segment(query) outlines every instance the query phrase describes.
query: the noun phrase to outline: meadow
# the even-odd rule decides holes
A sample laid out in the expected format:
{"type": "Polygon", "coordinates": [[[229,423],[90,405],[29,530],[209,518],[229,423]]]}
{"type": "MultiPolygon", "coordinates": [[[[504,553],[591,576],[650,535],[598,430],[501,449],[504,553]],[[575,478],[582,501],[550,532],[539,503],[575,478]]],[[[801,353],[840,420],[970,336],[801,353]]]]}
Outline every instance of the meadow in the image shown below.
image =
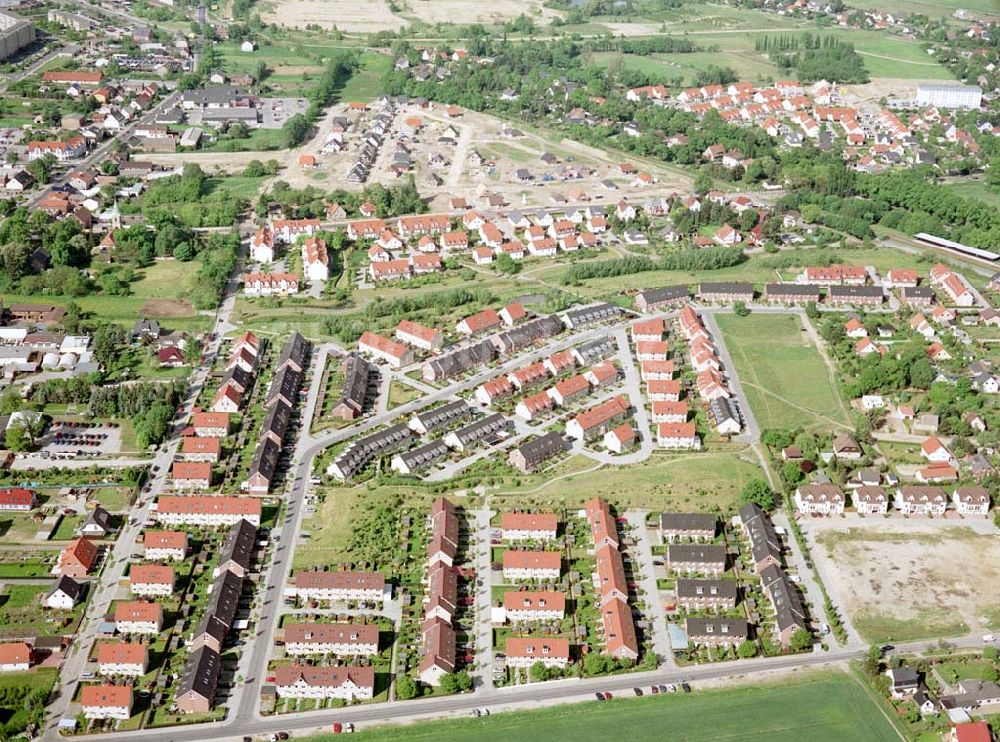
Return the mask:
{"type": "Polygon", "coordinates": [[[716,317],[754,415],[762,429],[803,427],[824,430],[849,424],[849,414],[832,375],[819,350],[806,332],[798,315],[753,314],[748,317],[739,317],[734,314],[721,314],[716,317]]]}

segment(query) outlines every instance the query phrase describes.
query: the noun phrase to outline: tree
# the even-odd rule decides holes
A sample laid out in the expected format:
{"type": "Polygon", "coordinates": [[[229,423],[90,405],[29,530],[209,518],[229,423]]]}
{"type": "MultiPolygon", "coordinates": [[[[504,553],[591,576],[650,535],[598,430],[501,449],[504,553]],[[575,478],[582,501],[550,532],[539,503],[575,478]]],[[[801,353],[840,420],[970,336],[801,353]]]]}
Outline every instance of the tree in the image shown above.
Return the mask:
{"type": "Polygon", "coordinates": [[[821,313],[818,309],[815,301],[808,301],[805,307],[805,312],[808,318],[812,320],[815,320],[819,318],[821,313]]]}
{"type": "Polygon", "coordinates": [[[439,686],[443,693],[457,693],[459,689],[456,673],[449,673],[441,676],[439,686]]]}
{"type": "Polygon", "coordinates": [[[693,183],[693,187],[696,193],[700,195],[708,192],[713,186],[713,181],[711,176],[706,171],[702,170],[695,177],[693,183]]]}
{"type": "Polygon", "coordinates": [[[988,660],[992,662],[996,662],[1000,657],[1000,652],[996,647],[992,646],[988,646],[983,648],[983,657],[988,660]]]}
{"type": "Polygon", "coordinates": [[[760,478],[753,478],[746,483],[741,492],[741,500],[746,504],[755,503],[763,509],[769,511],[775,507],[774,494],[766,481],[760,478]]]}
{"type": "Polygon", "coordinates": [[[413,699],[417,694],[418,688],[414,680],[409,675],[400,675],[396,681],[396,698],[403,700],[413,699]]]}
{"type": "Polygon", "coordinates": [[[455,674],[455,678],[459,691],[469,691],[473,686],[473,681],[468,672],[463,670],[455,674]]]}
{"type": "Polygon", "coordinates": [[[869,677],[875,677],[879,675],[881,671],[881,652],[878,647],[872,646],[865,657],[861,662],[861,668],[865,675],[869,677]]]}
{"type": "Polygon", "coordinates": [[[10,425],[5,432],[5,444],[7,449],[14,452],[19,452],[28,451],[31,446],[31,440],[26,429],[23,425],[10,425]]]}
{"type": "Polygon", "coordinates": [[[738,301],[733,304],[733,311],[736,316],[743,317],[749,316],[751,310],[746,306],[745,302],[738,301]]]}
{"type": "Polygon", "coordinates": [[[995,666],[991,665],[983,669],[982,677],[984,681],[997,682],[1000,678],[1000,673],[995,666]]]}
{"type": "Polygon", "coordinates": [[[738,648],[737,651],[738,656],[742,658],[751,658],[757,655],[757,648],[754,642],[748,640],[741,643],[738,648]]]}
{"type": "Polygon", "coordinates": [[[799,628],[791,635],[789,642],[791,648],[795,651],[804,651],[812,647],[813,640],[809,631],[803,628],[799,628]]]}
{"type": "Polygon", "coordinates": [[[94,334],[94,357],[103,366],[108,366],[119,357],[119,349],[128,342],[128,334],[122,326],[115,324],[106,324],[100,326],[94,334]]]}
{"type": "Polygon", "coordinates": [[[782,466],[782,475],[785,481],[791,486],[797,485],[802,479],[804,475],[799,464],[794,461],[787,461],[782,466]]]}
{"type": "Polygon", "coordinates": [[[296,147],[303,142],[308,134],[310,127],[308,120],[301,114],[296,114],[289,118],[282,127],[286,148],[296,147]]]}
{"type": "Polygon", "coordinates": [[[540,682],[545,681],[549,679],[549,669],[542,660],[537,660],[530,668],[530,676],[533,681],[540,682]]]}

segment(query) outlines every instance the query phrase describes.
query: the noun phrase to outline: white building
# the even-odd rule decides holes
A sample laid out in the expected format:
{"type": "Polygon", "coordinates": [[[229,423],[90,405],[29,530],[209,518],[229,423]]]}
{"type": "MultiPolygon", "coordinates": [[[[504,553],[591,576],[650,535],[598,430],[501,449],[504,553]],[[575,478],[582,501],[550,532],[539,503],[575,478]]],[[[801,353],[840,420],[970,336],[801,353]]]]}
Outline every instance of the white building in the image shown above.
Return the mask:
{"type": "Polygon", "coordinates": [[[955,109],[977,109],[981,107],[982,101],[982,89],[978,86],[954,84],[922,83],[917,86],[916,102],[920,106],[933,106],[938,108],[955,109]]]}

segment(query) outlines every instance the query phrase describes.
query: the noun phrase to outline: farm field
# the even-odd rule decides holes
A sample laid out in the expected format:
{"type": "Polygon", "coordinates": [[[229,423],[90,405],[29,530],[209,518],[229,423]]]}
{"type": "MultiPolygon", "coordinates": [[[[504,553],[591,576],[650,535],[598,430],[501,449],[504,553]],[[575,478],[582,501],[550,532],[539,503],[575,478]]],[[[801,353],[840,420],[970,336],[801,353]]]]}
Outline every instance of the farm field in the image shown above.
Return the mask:
{"type": "Polygon", "coordinates": [[[918,13],[925,14],[933,18],[942,17],[952,17],[955,10],[962,9],[976,13],[996,16],[1000,14],[1000,10],[994,0],[858,0],[851,6],[864,9],[876,9],[892,13],[918,13]]]}
{"type": "Polygon", "coordinates": [[[932,528],[901,530],[888,524],[861,528],[829,527],[816,534],[816,540],[821,548],[814,550],[814,556],[826,581],[833,600],[844,607],[862,638],[871,643],[908,641],[965,634],[1000,603],[1000,546],[993,535],[979,534],[968,528],[939,524],[932,528]],[[891,569],[871,571],[872,564],[893,565],[891,569]]]}
{"type": "Polygon", "coordinates": [[[748,317],[739,317],[734,314],[718,314],[717,320],[756,419],[762,429],[804,427],[816,429],[829,429],[838,425],[845,426],[849,423],[848,413],[830,371],[815,344],[806,332],[801,319],[796,315],[755,314],[748,317]]]}
{"type": "Polygon", "coordinates": [[[363,3],[357,3],[350,0],[272,0],[260,6],[261,18],[265,23],[279,25],[291,28],[300,28],[309,25],[316,25],[327,30],[334,28],[344,32],[369,33],[388,30],[398,30],[406,25],[405,20],[393,14],[386,0],[373,0],[363,3]]]}
{"type": "MultiPolygon", "coordinates": [[[[601,704],[594,703],[562,706],[550,709],[499,714],[482,719],[458,719],[358,732],[361,740],[431,740],[449,742],[473,738],[486,742],[539,737],[557,742],[564,740],[596,739],[626,731],[634,739],[667,738],[679,742],[712,739],[740,742],[767,739],[771,742],[797,742],[806,736],[813,742],[883,742],[901,739],[895,728],[859,683],[843,673],[826,673],[797,678],[794,683],[749,686],[700,692],[690,695],[667,695],[623,699],[601,704]]],[[[308,738],[312,742],[333,742],[332,734],[308,738]]]]}

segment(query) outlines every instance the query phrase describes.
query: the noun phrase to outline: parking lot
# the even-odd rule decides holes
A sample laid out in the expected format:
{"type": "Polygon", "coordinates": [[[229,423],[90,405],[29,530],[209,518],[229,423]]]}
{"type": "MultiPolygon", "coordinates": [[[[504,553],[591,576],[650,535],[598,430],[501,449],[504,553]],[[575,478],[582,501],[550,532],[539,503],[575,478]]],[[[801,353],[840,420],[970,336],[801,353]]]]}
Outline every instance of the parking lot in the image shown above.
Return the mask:
{"type": "Polygon", "coordinates": [[[120,453],[122,443],[121,428],[115,423],[92,423],[68,422],[54,422],[40,442],[40,452],[55,458],[74,458],[80,456],[96,456],[120,453]]]}

